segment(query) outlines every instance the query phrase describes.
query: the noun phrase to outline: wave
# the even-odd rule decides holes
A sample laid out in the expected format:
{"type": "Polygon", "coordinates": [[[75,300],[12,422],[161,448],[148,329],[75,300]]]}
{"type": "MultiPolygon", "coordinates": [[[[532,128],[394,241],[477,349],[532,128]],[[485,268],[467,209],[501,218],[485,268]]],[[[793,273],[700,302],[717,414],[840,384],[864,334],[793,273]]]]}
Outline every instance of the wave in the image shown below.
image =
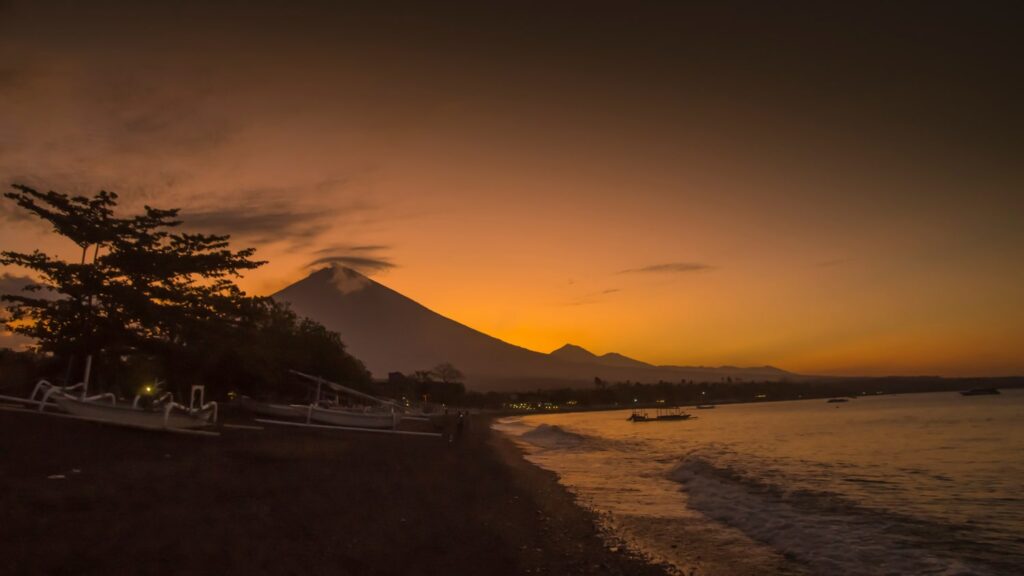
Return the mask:
{"type": "Polygon", "coordinates": [[[955,526],[931,523],[878,510],[863,508],[831,492],[790,489],[775,475],[770,481],[734,467],[721,466],[702,456],[689,455],[671,471],[669,478],[683,485],[688,501],[688,506],[714,520],[738,529],[751,537],[808,566],[812,572],[822,574],[882,574],[991,575],[1003,573],[1003,569],[980,560],[987,555],[978,545],[964,542],[955,526]],[[947,555],[956,548],[958,558],[977,558],[974,563],[947,555]]]}
{"type": "Polygon", "coordinates": [[[497,419],[490,425],[493,429],[509,433],[522,433],[532,428],[521,419],[523,418],[515,416],[497,419]]]}
{"type": "Polygon", "coordinates": [[[597,439],[591,436],[568,431],[557,425],[541,424],[521,434],[519,438],[541,448],[548,449],[568,449],[579,448],[589,443],[594,444],[597,439]]]}
{"type": "Polygon", "coordinates": [[[535,425],[526,422],[520,417],[508,417],[495,420],[490,427],[521,442],[525,442],[536,448],[547,450],[560,450],[584,448],[601,449],[601,445],[608,441],[594,436],[569,431],[558,425],[543,424],[535,425]]]}

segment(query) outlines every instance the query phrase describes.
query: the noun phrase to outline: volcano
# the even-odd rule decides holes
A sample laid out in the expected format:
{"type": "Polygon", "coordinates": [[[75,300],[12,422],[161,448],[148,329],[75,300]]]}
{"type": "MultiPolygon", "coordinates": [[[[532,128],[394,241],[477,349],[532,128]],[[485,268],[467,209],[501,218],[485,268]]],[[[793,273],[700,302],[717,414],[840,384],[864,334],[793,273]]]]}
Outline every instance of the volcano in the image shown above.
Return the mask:
{"type": "Polygon", "coordinates": [[[317,271],[271,296],[277,301],[288,303],[297,314],[317,321],[339,334],[351,353],[363,361],[374,376],[380,378],[391,372],[411,373],[418,370],[428,370],[442,362],[450,362],[465,374],[468,387],[479,390],[520,390],[591,385],[594,380],[647,382],[691,380],[698,382],[717,382],[726,378],[759,381],[799,377],[794,374],[769,366],[753,368],[717,367],[655,366],[614,353],[598,356],[580,347],[569,344],[549,354],[526,349],[493,337],[441,315],[352,269],[344,267],[328,267],[317,271]]]}

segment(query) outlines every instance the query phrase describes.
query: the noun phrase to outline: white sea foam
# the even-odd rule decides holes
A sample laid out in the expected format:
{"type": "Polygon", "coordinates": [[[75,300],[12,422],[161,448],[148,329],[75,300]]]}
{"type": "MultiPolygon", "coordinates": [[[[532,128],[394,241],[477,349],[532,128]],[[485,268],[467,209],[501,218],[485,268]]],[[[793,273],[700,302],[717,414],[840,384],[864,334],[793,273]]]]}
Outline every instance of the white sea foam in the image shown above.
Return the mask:
{"type": "Polygon", "coordinates": [[[524,440],[536,446],[546,449],[567,449],[580,447],[590,439],[585,435],[567,431],[560,427],[561,426],[542,424],[527,431],[520,435],[520,439],[524,440]]]}
{"type": "Polygon", "coordinates": [[[815,574],[969,574],[984,575],[997,573],[985,567],[973,566],[962,560],[942,556],[932,545],[918,546],[922,539],[937,540],[956,539],[955,531],[943,526],[927,525],[894,515],[861,508],[836,494],[808,492],[760,482],[737,470],[718,467],[704,458],[695,456],[687,458],[670,473],[670,477],[685,487],[690,507],[715,520],[733,527],[808,566],[815,574]]]}

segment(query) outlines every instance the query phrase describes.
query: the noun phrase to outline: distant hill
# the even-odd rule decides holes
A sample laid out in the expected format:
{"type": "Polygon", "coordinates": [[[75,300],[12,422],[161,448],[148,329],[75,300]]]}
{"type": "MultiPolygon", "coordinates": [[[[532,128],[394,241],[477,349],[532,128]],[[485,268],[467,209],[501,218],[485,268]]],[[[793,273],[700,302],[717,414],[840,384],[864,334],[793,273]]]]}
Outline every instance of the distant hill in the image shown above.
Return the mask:
{"type": "Polygon", "coordinates": [[[569,344],[547,355],[507,343],[445,317],[349,268],[335,267],[322,269],[273,295],[274,300],[289,303],[297,314],[316,320],[340,334],[352,354],[361,359],[377,378],[394,371],[406,373],[429,369],[443,362],[450,362],[466,374],[468,387],[481,390],[498,389],[509,390],[591,385],[595,377],[611,382],[628,380],[646,382],[690,380],[699,381],[719,381],[725,379],[761,380],[798,379],[797,375],[768,366],[756,368],[655,366],[614,353],[598,356],[580,347],[569,344]]]}
{"type": "Polygon", "coordinates": [[[592,353],[581,347],[571,344],[567,344],[549,354],[549,356],[572,362],[579,362],[609,366],[644,368],[653,368],[653,365],[633,359],[617,353],[609,353],[599,356],[592,353]]]}

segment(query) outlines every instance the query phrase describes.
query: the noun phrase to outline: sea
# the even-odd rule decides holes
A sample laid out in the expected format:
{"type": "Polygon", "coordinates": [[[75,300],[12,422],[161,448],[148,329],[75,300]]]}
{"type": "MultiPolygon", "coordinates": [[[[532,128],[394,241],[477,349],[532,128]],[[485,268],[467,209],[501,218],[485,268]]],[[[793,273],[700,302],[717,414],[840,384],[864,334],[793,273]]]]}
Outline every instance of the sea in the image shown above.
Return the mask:
{"type": "Polygon", "coordinates": [[[623,543],[682,574],[959,575],[1024,575],[1024,390],[1003,390],[999,395],[966,397],[954,392],[859,397],[842,403],[828,403],[824,399],[719,405],[713,409],[687,409],[695,418],[679,421],[630,422],[630,410],[540,414],[498,419],[493,427],[515,439],[532,463],[554,472],[581,503],[598,513],[610,542],[623,543]]]}

